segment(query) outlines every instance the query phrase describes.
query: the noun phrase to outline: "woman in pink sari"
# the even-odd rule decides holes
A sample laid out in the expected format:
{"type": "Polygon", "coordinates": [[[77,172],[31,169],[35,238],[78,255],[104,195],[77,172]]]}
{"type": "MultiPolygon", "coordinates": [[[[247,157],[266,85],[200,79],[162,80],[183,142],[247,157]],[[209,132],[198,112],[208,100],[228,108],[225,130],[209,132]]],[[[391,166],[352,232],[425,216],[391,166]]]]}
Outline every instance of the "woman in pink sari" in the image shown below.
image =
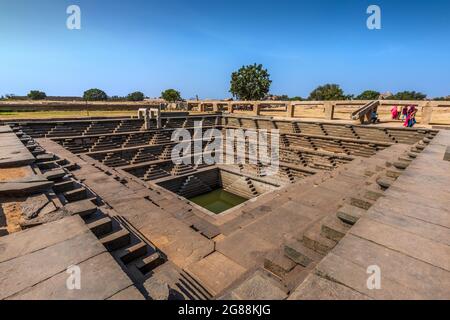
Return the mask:
{"type": "Polygon", "coordinates": [[[397,120],[399,115],[399,110],[398,112],[397,106],[393,106],[391,110],[391,116],[393,120],[397,120]]]}

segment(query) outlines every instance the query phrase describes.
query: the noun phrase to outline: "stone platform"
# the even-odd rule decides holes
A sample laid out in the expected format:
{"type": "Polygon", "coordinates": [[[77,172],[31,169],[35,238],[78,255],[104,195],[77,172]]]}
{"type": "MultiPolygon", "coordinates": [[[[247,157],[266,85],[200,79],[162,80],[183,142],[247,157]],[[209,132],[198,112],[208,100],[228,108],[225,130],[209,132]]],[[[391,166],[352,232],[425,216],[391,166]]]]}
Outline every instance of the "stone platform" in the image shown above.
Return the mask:
{"type": "Polygon", "coordinates": [[[447,301],[450,297],[450,163],[444,160],[445,149],[450,145],[450,132],[443,129],[386,192],[384,197],[375,203],[339,243],[317,266],[312,273],[293,293],[288,299],[442,299],[447,301]],[[368,289],[366,282],[369,276],[367,268],[374,265],[379,266],[381,273],[381,289],[368,289]]]}
{"type": "Polygon", "coordinates": [[[143,299],[142,294],[134,287],[132,282],[98,240],[86,226],[79,216],[73,216],[24,231],[0,238],[0,299],[10,299],[17,300],[24,299],[43,300],[52,299],[80,299],[84,300],[126,298],[143,299]],[[66,272],[69,267],[75,265],[79,266],[81,273],[81,290],[71,290],[67,288],[66,282],[70,275],[66,272]]]}

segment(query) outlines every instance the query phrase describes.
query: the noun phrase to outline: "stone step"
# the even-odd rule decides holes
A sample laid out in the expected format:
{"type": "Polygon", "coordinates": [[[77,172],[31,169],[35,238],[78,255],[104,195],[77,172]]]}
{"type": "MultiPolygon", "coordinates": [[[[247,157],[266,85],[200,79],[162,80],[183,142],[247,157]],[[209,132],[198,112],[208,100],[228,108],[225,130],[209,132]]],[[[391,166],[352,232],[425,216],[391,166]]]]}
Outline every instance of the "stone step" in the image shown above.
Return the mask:
{"type": "Polygon", "coordinates": [[[354,206],[358,207],[362,209],[367,210],[376,202],[374,201],[361,196],[350,197],[350,204],[354,206]]]}
{"type": "Polygon", "coordinates": [[[64,170],[60,169],[56,169],[48,171],[43,174],[46,179],[53,181],[63,178],[66,174],[66,173],[64,170]]]}
{"type": "Polygon", "coordinates": [[[144,275],[151,271],[157,267],[164,263],[164,260],[159,252],[155,252],[153,253],[148,255],[136,263],[136,266],[144,275]]]}
{"type": "Polygon", "coordinates": [[[325,237],[321,233],[321,223],[316,223],[313,227],[309,229],[304,233],[302,238],[302,242],[306,247],[319,253],[324,255],[336,246],[336,242],[325,237]]]}
{"type": "Polygon", "coordinates": [[[125,229],[120,229],[122,230],[116,231],[107,235],[100,239],[101,243],[109,250],[107,251],[114,251],[124,247],[130,244],[130,235],[129,231],[125,229]]]}
{"type": "Polygon", "coordinates": [[[385,189],[389,188],[395,181],[395,180],[396,179],[385,176],[386,177],[381,177],[376,180],[377,184],[381,187],[385,189]]]}
{"type": "Polygon", "coordinates": [[[55,193],[61,193],[69,191],[74,189],[74,181],[72,180],[67,180],[69,181],[64,181],[56,183],[53,185],[53,189],[55,193]]]}
{"type": "Polygon", "coordinates": [[[138,243],[125,248],[123,248],[117,251],[115,255],[120,259],[121,259],[123,263],[127,264],[134,260],[139,258],[147,254],[147,247],[146,243],[142,241],[138,243]]]}
{"type": "Polygon", "coordinates": [[[180,276],[179,282],[188,292],[190,297],[195,300],[209,300],[213,298],[213,295],[201,284],[193,277],[186,271],[181,271],[180,276]]]}
{"type": "Polygon", "coordinates": [[[102,218],[94,221],[87,224],[88,228],[98,237],[100,237],[112,231],[112,220],[108,217],[104,217],[102,218]]]}
{"type": "Polygon", "coordinates": [[[274,250],[266,255],[264,261],[264,268],[277,276],[282,279],[297,265],[284,254],[283,250],[274,250]]]}
{"type": "Polygon", "coordinates": [[[83,200],[69,203],[64,206],[64,209],[70,213],[72,215],[78,215],[82,217],[86,217],[94,213],[98,210],[97,206],[91,201],[87,199],[83,200]]]}
{"type": "Polygon", "coordinates": [[[395,168],[402,170],[406,169],[408,167],[410,163],[408,162],[399,161],[395,161],[393,164],[395,168]]]}
{"type": "Polygon", "coordinates": [[[316,252],[308,248],[303,244],[296,240],[287,243],[284,247],[284,254],[290,259],[296,263],[301,265],[307,268],[311,263],[320,261],[323,256],[316,252]]]}
{"type": "Polygon", "coordinates": [[[391,168],[387,168],[385,174],[388,178],[396,179],[401,176],[401,175],[403,172],[403,170],[396,169],[395,167],[389,167],[391,168]]]}
{"type": "Polygon", "coordinates": [[[72,202],[79,201],[87,198],[87,190],[83,187],[79,187],[79,188],[69,191],[63,193],[64,197],[68,200],[66,201],[72,202]]]}
{"type": "Polygon", "coordinates": [[[341,221],[350,225],[354,225],[366,212],[366,210],[347,204],[344,205],[344,206],[339,209],[336,215],[341,221]]]}
{"type": "Polygon", "coordinates": [[[384,196],[384,192],[383,189],[377,184],[375,183],[370,185],[364,189],[364,197],[368,199],[373,201],[377,201],[379,198],[384,196]]]}
{"type": "Polygon", "coordinates": [[[343,222],[335,216],[329,216],[322,221],[321,234],[325,237],[329,239],[337,242],[341,240],[346,234],[350,228],[350,225],[343,222]]]}

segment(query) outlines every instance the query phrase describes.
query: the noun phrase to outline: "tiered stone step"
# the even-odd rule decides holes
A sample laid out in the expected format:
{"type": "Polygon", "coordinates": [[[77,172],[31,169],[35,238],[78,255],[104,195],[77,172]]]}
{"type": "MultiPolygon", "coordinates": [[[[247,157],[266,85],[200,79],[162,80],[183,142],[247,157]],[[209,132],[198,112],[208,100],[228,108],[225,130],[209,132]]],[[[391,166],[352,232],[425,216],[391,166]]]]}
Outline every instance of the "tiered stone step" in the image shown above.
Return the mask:
{"type": "Polygon", "coordinates": [[[153,151],[147,148],[139,148],[139,150],[136,155],[132,158],[131,162],[132,164],[146,162],[156,160],[158,159],[156,155],[155,155],[153,151]]]}
{"type": "Polygon", "coordinates": [[[222,179],[222,183],[225,191],[238,195],[245,198],[250,199],[254,197],[254,193],[253,192],[250,188],[250,186],[247,181],[243,178],[234,179],[234,180],[228,178],[228,177],[224,176],[222,179]]]}
{"type": "Polygon", "coordinates": [[[94,121],[86,130],[83,135],[96,135],[112,133],[114,132],[119,123],[118,121],[106,121],[100,122],[94,121]]]}
{"type": "Polygon", "coordinates": [[[129,162],[124,159],[121,158],[119,154],[111,152],[109,152],[103,161],[103,165],[104,164],[108,166],[115,167],[124,166],[129,164],[129,162]]]}
{"type": "Polygon", "coordinates": [[[345,223],[339,219],[335,216],[330,216],[322,220],[321,233],[321,235],[333,241],[337,242],[343,238],[351,227],[349,224],[345,223]]]}
{"type": "Polygon", "coordinates": [[[132,147],[142,145],[146,145],[150,144],[150,142],[154,134],[150,132],[143,132],[139,133],[134,133],[129,135],[123,146],[126,147],[132,147]]]}
{"type": "Polygon", "coordinates": [[[66,122],[56,126],[56,127],[47,134],[47,137],[52,137],[75,136],[81,136],[90,125],[90,121],[84,121],[82,122],[66,122]]]}
{"type": "Polygon", "coordinates": [[[76,154],[88,152],[90,147],[76,143],[73,139],[63,140],[62,146],[71,152],[76,154]]]}
{"type": "Polygon", "coordinates": [[[286,257],[287,257],[296,263],[304,267],[307,267],[320,261],[324,256],[307,247],[297,240],[293,240],[284,245],[284,253],[286,257]]]}
{"type": "Polygon", "coordinates": [[[117,128],[116,127],[115,133],[128,132],[140,131],[142,129],[144,122],[141,120],[122,120],[117,128]]]}
{"type": "Polygon", "coordinates": [[[137,269],[144,275],[150,272],[165,262],[164,258],[162,256],[159,252],[155,252],[151,253],[147,253],[143,258],[138,258],[136,262],[134,264],[137,269]]]}
{"type": "Polygon", "coordinates": [[[106,247],[108,251],[114,251],[124,247],[130,244],[130,233],[127,229],[122,229],[118,231],[114,231],[110,233],[105,235],[104,237],[100,238],[100,242],[106,247]]]}
{"type": "Polygon", "coordinates": [[[165,177],[169,176],[171,175],[167,172],[163,170],[157,165],[150,165],[149,169],[146,172],[143,178],[146,181],[159,179],[165,177]]]}
{"type": "Polygon", "coordinates": [[[169,133],[157,132],[159,133],[154,134],[150,142],[151,145],[155,145],[167,143],[171,142],[171,134],[169,133]]]}
{"type": "Polygon", "coordinates": [[[171,155],[173,146],[172,145],[168,145],[166,146],[165,146],[162,152],[159,156],[159,159],[162,160],[167,160],[171,159],[171,155]]]}
{"type": "Polygon", "coordinates": [[[207,193],[212,191],[211,188],[198,178],[192,175],[193,176],[190,176],[185,180],[180,188],[177,193],[178,194],[186,198],[190,198],[199,195],[207,193]]]}
{"type": "Polygon", "coordinates": [[[172,175],[177,176],[187,174],[195,171],[195,170],[192,166],[184,164],[178,164],[174,166],[171,172],[172,175]]]}
{"type": "Polygon", "coordinates": [[[322,223],[316,223],[309,229],[303,234],[302,241],[303,245],[312,250],[320,254],[325,255],[332,249],[334,248],[337,243],[336,241],[325,237],[321,234],[322,228],[322,223]]]}
{"type": "Polygon", "coordinates": [[[188,273],[185,271],[181,271],[180,274],[180,280],[179,282],[181,286],[184,290],[184,292],[186,292],[190,299],[195,300],[210,300],[214,297],[213,296],[206,288],[196,280],[188,273]]]}
{"type": "Polygon", "coordinates": [[[98,140],[92,147],[90,150],[90,152],[115,149],[121,148],[122,144],[124,143],[126,139],[126,135],[119,135],[115,136],[101,136],[98,140]]]}
{"type": "Polygon", "coordinates": [[[347,204],[346,204],[340,208],[336,214],[339,219],[343,222],[350,225],[354,225],[366,212],[367,211],[358,207],[347,204]]]}

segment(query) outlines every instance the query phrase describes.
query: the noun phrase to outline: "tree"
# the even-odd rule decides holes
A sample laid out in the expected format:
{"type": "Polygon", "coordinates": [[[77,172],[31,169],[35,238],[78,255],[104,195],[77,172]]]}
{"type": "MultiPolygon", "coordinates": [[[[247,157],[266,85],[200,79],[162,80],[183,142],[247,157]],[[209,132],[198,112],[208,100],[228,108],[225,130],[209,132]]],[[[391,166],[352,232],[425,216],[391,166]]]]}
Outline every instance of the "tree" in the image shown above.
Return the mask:
{"type": "Polygon", "coordinates": [[[243,66],[237,71],[232,73],[231,78],[230,84],[231,86],[229,91],[232,95],[238,99],[243,100],[261,100],[268,94],[272,81],[270,80],[270,76],[267,70],[262,68],[264,67],[260,64],[252,64],[254,65],[243,66]]]}
{"type": "Polygon", "coordinates": [[[133,92],[128,95],[127,98],[128,101],[143,101],[145,97],[143,93],[139,91],[135,91],[137,92],[133,92]]]}
{"type": "Polygon", "coordinates": [[[180,92],[174,89],[167,89],[161,93],[161,97],[168,102],[174,102],[182,100],[180,92]]]}
{"type": "Polygon", "coordinates": [[[414,91],[401,91],[403,92],[399,92],[387,98],[387,99],[394,100],[423,100],[426,98],[426,94],[414,91]]]}
{"type": "Polygon", "coordinates": [[[320,86],[315,89],[310,93],[309,100],[320,101],[339,100],[343,100],[350,99],[353,97],[350,95],[345,95],[343,91],[338,84],[326,84],[322,86],[320,86]]]}
{"type": "Polygon", "coordinates": [[[84,100],[89,101],[103,101],[108,99],[108,98],[107,94],[103,91],[99,89],[95,88],[91,89],[90,89],[84,92],[83,97],[84,100]]]}
{"type": "Polygon", "coordinates": [[[27,97],[33,100],[43,100],[47,98],[46,93],[38,90],[32,90],[28,93],[27,97]]]}
{"type": "Polygon", "coordinates": [[[288,100],[293,101],[302,101],[303,99],[303,98],[299,96],[296,96],[292,97],[288,100]]]}
{"type": "Polygon", "coordinates": [[[356,100],[378,100],[380,96],[380,92],[372,90],[366,90],[356,97],[356,100]]]}
{"type": "Polygon", "coordinates": [[[432,99],[435,101],[450,101],[450,94],[449,96],[443,97],[439,97],[432,99]]]}

